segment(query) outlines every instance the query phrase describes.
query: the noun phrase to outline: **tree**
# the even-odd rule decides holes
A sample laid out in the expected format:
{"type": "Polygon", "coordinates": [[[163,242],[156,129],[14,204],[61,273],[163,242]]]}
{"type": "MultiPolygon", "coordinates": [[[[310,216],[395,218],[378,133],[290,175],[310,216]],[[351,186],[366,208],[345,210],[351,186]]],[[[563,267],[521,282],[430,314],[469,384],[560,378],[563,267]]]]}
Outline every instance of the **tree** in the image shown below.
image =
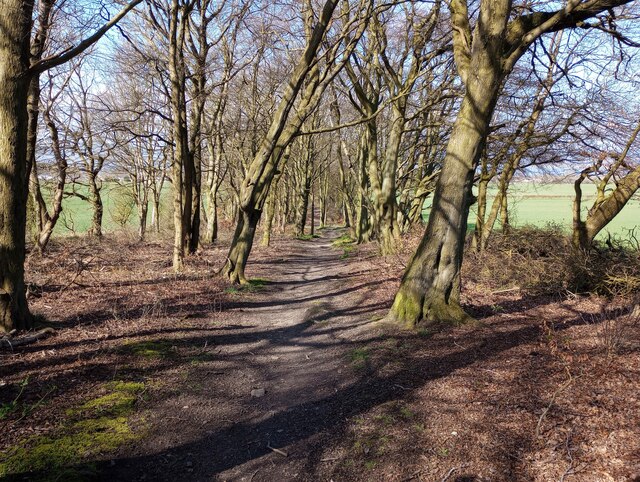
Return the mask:
{"type": "Polygon", "coordinates": [[[39,169],[35,159],[35,148],[34,152],[34,158],[31,165],[30,184],[30,189],[36,209],[36,219],[38,231],[36,235],[36,248],[42,254],[45,250],[62,211],[62,203],[65,192],[68,165],[65,144],[60,138],[60,130],[58,126],[60,122],[55,119],[54,113],[56,101],[71,78],[71,74],[67,76],[57,92],[53,93],[54,83],[54,77],[49,70],[48,94],[47,99],[43,101],[44,106],[43,115],[49,134],[55,169],[56,179],[51,201],[51,209],[49,209],[42,192],[39,176],[39,169]]]}
{"type": "Polygon", "coordinates": [[[472,188],[475,171],[486,141],[497,100],[503,83],[517,62],[533,42],[546,33],[574,27],[578,25],[587,26],[586,20],[628,2],[630,0],[596,0],[584,2],[572,1],[559,10],[519,13],[509,0],[483,0],[480,4],[474,29],[466,0],[453,0],[450,5],[456,67],[465,88],[464,96],[447,147],[441,173],[436,186],[433,204],[427,227],[419,247],[408,265],[388,316],[389,320],[408,327],[434,323],[459,324],[472,320],[460,305],[460,275],[469,208],[473,201],[472,188]]]}
{"type": "Polygon", "coordinates": [[[352,9],[346,1],[343,3],[342,30],[335,40],[328,46],[322,56],[325,68],[321,68],[318,55],[332,21],[333,14],[339,0],[327,0],[314,27],[314,13],[310,2],[305,2],[305,23],[306,45],[294,68],[284,89],[268,130],[247,170],[240,189],[240,202],[238,220],[225,266],[221,271],[232,283],[247,283],[244,271],[252,247],[257,225],[272,182],[285,149],[298,133],[305,119],[315,110],[325,89],[341,69],[353,51],[366,26],[372,1],[361,0],[357,9],[352,9]],[[300,97],[295,113],[291,113],[300,93],[300,97]],[[355,20],[350,19],[350,11],[356,10],[355,20]]]}
{"type": "Polygon", "coordinates": [[[638,122],[633,130],[622,151],[618,154],[611,154],[613,160],[605,166],[605,160],[610,156],[604,155],[600,156],[593,165],[583,170],[574,184],[575,194],[573,209],[573,229],[572,240],[574,248],[578,250],[588,251],[592,246],[594,238],[607,226],[624,207],[640,188],[640,162],[634,164],[628,161],[629,154],[640,132],[640,122],[638,122]],[[596,178],[596,198],[588,212],[585,220],[582,219],[582,183],[586,178],[601,176],[596,178]],[[611,190],[611,181],[616,184],[611,190]]]}
{"type": "Polygon", "coordinates": [[[27,0],[4,0],[0,9],[0,94],[0,330],[27,329],[33,325],[27,304],[24,277],[24,264],[26,252],[25,240],[28,188],[27,150],[29,85],[34,76],[74,58],[96,42],[123,17],[142,0],[134,0],[92,35],[58,54],[53,55],[31,63],[30,58],[32,19],[34,2],[27,0]]]}

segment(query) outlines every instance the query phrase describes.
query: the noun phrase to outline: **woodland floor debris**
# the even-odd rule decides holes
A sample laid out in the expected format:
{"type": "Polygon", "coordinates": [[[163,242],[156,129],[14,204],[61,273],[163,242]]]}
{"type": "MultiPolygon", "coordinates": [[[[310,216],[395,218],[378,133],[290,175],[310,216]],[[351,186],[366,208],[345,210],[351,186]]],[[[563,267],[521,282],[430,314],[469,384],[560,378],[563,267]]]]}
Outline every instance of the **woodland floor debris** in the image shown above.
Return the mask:
{"type": "Polygon", "coordinates": [[[399,481],[482,480],[627,480],[640,471],[640,325],[629,323],[622,332],[604,322],[605,300],[587,297],[567,299],[516,292],[492,293],[467,282],[463,290],[466,307],[482,324],[433,333],[400,331],[378,323],[391,303],[403,266],[393,257],[374,257],[375,246],[355,248],[346,259],[331,243],[344,233],[340,230],[326,230],[321,238],[306,241],[276,240],[272,248],[259,248],[247,274],[266,281],[256,290],[233,292],[213,273],[225,259],[225,244],[210,248],[189,260],[185,274],[171,275],[168,250],[155,243],[130,244],[127,249],[105,240],[89,271],[83,272],[75,286],[62,290],[76,273],[67,266],[69,251],[83,257],[97,252],[96,245],[79,240],[53,246],[50,256],[30,259],[29,280],[40,288],[30,304],[49,319],[56,333],[32,344],[0,352],[0,395],[1,467],[14,478],[33,470],[32,478],[45,478],[50,466],[72,471],[79,479],[130,480],[363,480],[399,481]],[[268,386],[267,397],[247,397],[248,388],[268,386]],[[50,454],[35,462],[25,449],[29,448],[50,454]]]}

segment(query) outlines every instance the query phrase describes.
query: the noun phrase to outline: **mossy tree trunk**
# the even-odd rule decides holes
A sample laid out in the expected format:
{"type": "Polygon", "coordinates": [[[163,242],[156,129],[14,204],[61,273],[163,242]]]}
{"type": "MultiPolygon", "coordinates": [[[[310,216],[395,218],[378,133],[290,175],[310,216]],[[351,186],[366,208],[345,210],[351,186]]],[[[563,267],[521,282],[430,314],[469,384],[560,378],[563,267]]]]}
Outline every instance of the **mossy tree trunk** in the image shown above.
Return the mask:
{"type": "Polygon", "coordinates": [[[447,148],[447,154],[436,188],[433,205],[426,231],[416,253],[407,267],[390,313],[391,319],[403,325],[411,327],[421,324],[441,323],[460,324],[471,320],[460,306],[459,273],[461,265],[475,168],[490,121],[490,116],[499,88],[499,78],[495,78],[482,90],[483,94],[492,86],[493,94],[481,101],[474,98],[479,92],[468,92],[464,99],[447,148]]]}
{"type": "Polygon", "coordinates": [[[502,82],[534,41],[545,33],[570,28],[599,13],[628,2],[603,0],[585,3],[573,3],[557,11],[526,13],[511,19],[512,7],[510,0],[483,0],[479,7],[475,27],[472,33],[466,0],[452,0],[450,4],[454,53],[457,70],[465,86],[465,94],[449,140],[440,176],[436,188],[433,205],[427,228],[417,251],[408,265],[388,316],[389,320],[408,327],[434,323],[457,324],[471,320],[460,305],[460,272],[474,173],[489,131],[489,127],[502,82]]]}
{"type": "Polygon", "coordinates": [[[470,318],[460,305],[460,275],[469,208],[472,201],[472,191],[474,173],[482,152],[503,78],[503,72],[499,60],[503,37],[510,6],[509,1],[483,2],[472,45],[466,3],[460,0],[452,2],[452,20],[454,24],[454,44],[457,68],[467,88],[448,143],[446,154],[435,191],[433,205],[426,230],[417,251],[408,265],[388,316],[390,320],[407,327],[437,323],[458,324],[468,322],[470,318]]]}

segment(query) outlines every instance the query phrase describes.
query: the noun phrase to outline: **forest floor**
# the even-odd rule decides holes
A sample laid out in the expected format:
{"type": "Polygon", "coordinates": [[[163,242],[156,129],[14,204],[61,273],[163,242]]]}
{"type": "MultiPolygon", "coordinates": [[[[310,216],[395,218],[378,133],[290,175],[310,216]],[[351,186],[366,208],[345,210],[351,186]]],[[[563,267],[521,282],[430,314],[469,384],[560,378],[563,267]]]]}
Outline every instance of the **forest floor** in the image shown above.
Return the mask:
{"type": "Polygon", "coordinates": [[[315,240],[276,239],[270,248],[255,248],[248,269],[252,284],[237,290],[213,275],[227,254],[224,242],[189,259],[186,273],[173,276],[166,244],[76,240],[53,246],[46,258],[29,258],[30,304],[56,328],[55,335],[28,346],[0,349],[0,478],[7,480],[66,480],[391,481],[623,481],[640,479],[640,323],[617,315],[604,300],[590,297],[535,297],[514,291],[499,293],[466,283],[464,287],[464,304],[481,324],[431,333],[399,331],[378,322],[390,306],[407,256],[379,257],[372,246],[357,248],[336,240],[345,232],[328,228],[315,240]]]}

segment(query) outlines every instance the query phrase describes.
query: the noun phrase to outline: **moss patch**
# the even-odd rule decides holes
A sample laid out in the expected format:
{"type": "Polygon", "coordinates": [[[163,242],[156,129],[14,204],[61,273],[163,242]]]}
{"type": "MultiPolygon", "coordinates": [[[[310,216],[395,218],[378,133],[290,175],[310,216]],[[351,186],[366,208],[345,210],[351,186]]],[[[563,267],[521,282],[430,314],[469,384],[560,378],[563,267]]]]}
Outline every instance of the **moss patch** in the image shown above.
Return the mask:
{"type": "Polygon", "coordinates": [[[305,241],[309,241],[320,237],[320,236],[316,234],[310,235],[312,234],[303,234],[305,235],[297,236],[296,239],[298,240],[305,241]]]}
{"type": "Polygon", "coordinates": [[[332,246],[338,249],[342,249],[344,251],[340,257],[341,259],[345,259],[349,257],[355,250],[355,239],[352,238],[346,233],[341,236],[332,242],[332,246]]]}
{"type": "Polygon", "coordinates": [[[356,348],[349,353],[349,357],[351,361],[356,368],[364,368],[368,361],[370,356],[370,351],[366,348],[356,348]]]}
{"type": "Polygon", "coordinates": [[[78,407],[68,410],[67,414],[71,415],[90,414],[118,416],[126,415],[131,412],[136,401],[145,388],[144,383],[117,381],[108,384],[107,387],[110,393],[88,401],[78,407]]]}
{"type": "Polygon", "coordinates": [[[0,477],[29,473],[29,480],[49,481],[58,480],[72,481],[93,479],[96,475],[96,466],[91,463],[85,463],[86,460],[115,450],[122,445],[140,438],[140,434],[134,432],[127,419],[133,412],[136,399],[145,389],[144,383],[120,382],[108,383],[105,387],[107,393],[66,412],[76,420],[59,427],[51,434],[29,437],[21,444],[7,450],[0,460],[0,477]]]}
{"type": "Polygon", "coordinates": [[[172,347],[171,343],[165,340],[153,340],[151,341],[143,341],[127,343],[121,347],[121,351],[125,353],[148,358],[164,358],[169,357],[172,353],[172,347]]]}
{"type": "Polygon", "coordinates": [[[244,284],[238,286],[234,285],[229,287],[225,289],[225,293],[232,294],[244,293],[249,292],[254,292],[259,290],[265,287],[269,282],[267,279],[261,278],[254,278],[249,280],[244,284]]]}

